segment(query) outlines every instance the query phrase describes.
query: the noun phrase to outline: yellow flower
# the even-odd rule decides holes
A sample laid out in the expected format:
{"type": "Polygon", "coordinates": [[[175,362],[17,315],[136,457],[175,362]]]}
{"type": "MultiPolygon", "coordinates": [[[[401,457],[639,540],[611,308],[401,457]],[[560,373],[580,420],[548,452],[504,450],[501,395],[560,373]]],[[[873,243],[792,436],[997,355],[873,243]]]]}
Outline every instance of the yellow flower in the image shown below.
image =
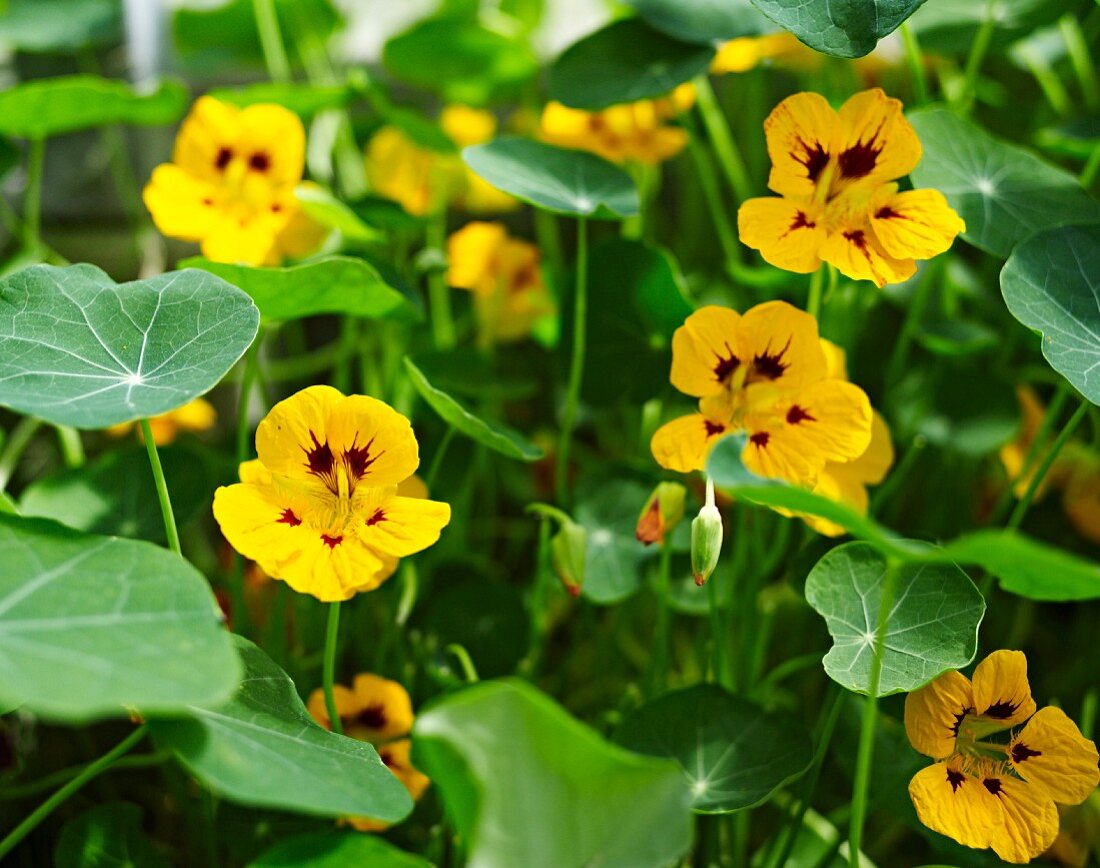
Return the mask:
{"type": "Polygon", "coordinates": [[[305,133],[298,116],[276,104],[259,104],[240,109],[207,96],[197,100],[176,139],[172,162],[157,166],[142,196],[160,232],[172,237],[200,243],[203,255],[214,261],[267,265],[279,264],[287,256],[301,256],[311,251],[321,240],[322,230],[302,213],[295,193],[304,169],[305,133]]]}
{"type": "Polygon", "coordinates": [[[545,106],[537,133],[543,141],[568,148],[587,150],[614,162],[634,161],[651,165],[662,162],[678,154],[687,145],[687,133],[683,128],[665,123],[690,108],[694,102],[695,94],[692,84],[680,86],[667,97],[615,105],[598,112],[592,112],[571,108],[554,101],[545,106]]]}
{"type": "Polygon", "coordinates": [[[447,245],[449,268],[446,279],[451,286],[472,291],[474,298],[480,343],[485,347],[500,341],[515,341],[528,336],[535,322],[541,318],[553,314],[555,306],[541,275],[539,251],[532,243],[510,237],[504,227],[498,223],[472,222],[450,236],[447,245]]]}
{"type": "MultiPolygon", "coordinates": [[[[488,142],[497,134],[497,120],[491,112],[460,105],[451,105],[444,108],[440,116],[440,124],[444,131],[459,149],[488,142]]],[[[460,197],[459,205],[466,211],[476,214],[498,213],[516,210],[521,204],[518,200],[490,184],[463,164],[465,188],[460,197]]]]}
{"type": "Polygon", "coordinates": [[[799,93],[782,101],[770,114],[764,126],[772,166],[768,186],[781,197],[753,198],[742,204],[737,218],[742,243],[759,251],[768,263],[797,273],[813,273],[825,260],[850,278],[872,280],[879,286],[906,280],[916,272],[916,259],[927,259],[948,249],[965,225],[937,190],[925,189],[899,192],[895,180],[908,174],[921,159],[921,146],[915,132],[903,115],[901,102],[888,98],[880,88],[853,95],[837,112],[817,93],[799,93]]]}
{"type": "Polygon", "coordinates": [[[707,306],[693,313],[673,335],[671,383],[683,393],[699,398],[699,412],[672,421],[659,428],[651,440],[651,452],[662,467],[681,472],[703,469],[712,444],[728,433],[742,431],[748,436],[741,457],[746,467],[756,474],[813,487],[828,463],[854,460],[866,451],[871,441],[872,411],[864,391],[840,378],[831,376],[814,317],[784,302],[774,301],[755,306],[742,315],[725,307],[707,306]]]}
{"type": "Polygon", "coordinates": [[[417,442],[407,419],[382,402],[366,396],[347,396],[328,386],[312,386],[275,405],[256,430],[257,460],[240,465],[241,483],[216,490],[213,512],[228,542],[245,557],[257,562],[265,573],[325,602],[348,599],[359,591],[373,590],[393,572],[398,559],[432,546],[451,517],[448,504],[400,495],[396,488],[413,474],[419,463],[417,442]]]}
{"type": "MultiPolygon", "coordinates": [[[[180,433],[185,431],[199,432],[211,429],[216,422],[217,414],[213,406],[202,398],[196,398],[179,408],[149,419],[150,428],[155,445],[160,446],[172,443],[180,433]]],[[[112,426],[106,429],[109,436],[119,437],[124,436],[138,426],[135,421],[112,426]]]]}
{"type": "Polygon", "coordinates": [[[761,36],[735,38],[720,46],[709,70],[716,75],[746,72],[765,62],[771,62],[790,68],[807,71],[817,69],[821,64],[821,56],[800,41],[786,30],[761,36]]]}
{"type": "Polygon", "coordinates": [[[1100,543],[1100,457],[1083,445],[1070,443],[1063,450],[1063,454],[1057,461],[1051,471],[1056,476],[1055,483],[1064,482],[1062,503],[1064,512],[1080,535],[1095,543],[1100,543]]]}
{"type": "Polygon", "coordinates": [[[1059,822],[1056,804],[1073,805],[1086,800],[1100,781],[1095,744],[1085,738],[1062,710],[1052,706],[1036,711],[1026,674],[1026,657],[1019,651],[996,651],[976,666],[972,681],[956,671],[948,672],[905,698],[905,728],[914,748],[938,761],[915,774],[908,788],[920,820],[928,827],[972,848],[991,848],[1002,860],[1024,864],[1047,850],[1056,838],[1059,822]],[[987,741],[989,736],[1012,729],[1008,743],[987,741]]]}

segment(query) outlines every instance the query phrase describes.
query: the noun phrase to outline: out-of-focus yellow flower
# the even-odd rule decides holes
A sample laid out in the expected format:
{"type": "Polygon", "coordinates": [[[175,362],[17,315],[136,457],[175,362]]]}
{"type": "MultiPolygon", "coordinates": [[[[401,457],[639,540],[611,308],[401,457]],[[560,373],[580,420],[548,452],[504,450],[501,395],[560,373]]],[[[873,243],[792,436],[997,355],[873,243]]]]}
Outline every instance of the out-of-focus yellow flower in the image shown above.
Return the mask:
{"type": "Polygon", "coordinates": [[[447,277],[449,285],[473,292],[478,325],[479,343],[487,347],[499,341],[514,341],[527,337],[536,321],[554,312],[555,305],[541,276],[539,250],[531,243],[510,237],[504,227],[498,223],[472,222],[450,236],[447,245],[449,267],[447,277]]]}
{"type": "Polygon", "coordinates": [[[715,74],[740,73],[748,71],[763,63],[770,62],[793,69],[811,71],[820,67],[823,57],[801,42],[787,30],[761,36],[735,38],[720,46],[711,65],[711,72],[715,74]]]}
{"type": "Polygon", "coordinates": [[[908,174],[920,160],[922,145],[904,115],[901,103],[876,88],[851,96],[838,112],[818,93],[799,93],[784,100],[771,112],[764,126],[772,166],[768,186],[780,196],[756,198],[745,201],[737,213],[740,239],[774,266],[798,273],[811,273],[826,261],[854,280],[872,280],[879,286],[904,281],[915,273],[917,259],[928,259],[947,250],[965,225],[938,190],[924,189],[899,192],[896,180],[908,174]]]}
{"type": "Polygon", "coordinates": [[[550,102],[545,106],[537,133],[543,141],[564,147],[590,151],[611,161],[656,164],[676,156],[687,145],[687,134],[685,130],[668,122],[691,107],[695,99],[694,86],[685,83],[664,98],[625,103],[594,112],[571,108],[557,102],[550,102]]]}
{"type": "MultiPolygon", "coordinates": [[[[1042,462],[1045,450],[1036,455],[1028,475],[1021,477],[1028,454],[1033,446],[1046,414],[1046,410],[1036,392],[1027,385],[1019,385],[1016,390],[1021,412],[1021,426],[1016,438],[1001,448],[999,456],[1009,481],[1015,480],[1014,493],[1017,498],[1023,497],[1037,468],[1042,462]]],[[[1051,486],[1060,486],[1068,481],[1075,463],[1074,458],[1081,453],[1067,448],[1057,457],[1038,487],[1035,499],[1041,498],[1051,486]]]]}
{"type": "MultiPolygon", "coordinates": [[[[148,420],[155,445],[160,446],[172,443],[181,432],[202,432],[210,429],[216,424],[217,414],[213,406],[202,398],[197,398],[178,408],[148,420]]],[[[137,422],[129,422],[109,427],[105,430],[110,436],[121,437],[136,429],[141,433],[137,422]]]]}
{"type": "Polygon", "coordinates": [[[168,236],[201,243],[202,254],[213,261],[266,265],[277,265],[285,258],[305,255],[318,245],[325,231],[304,216],[294,192],[304,170],[305,133],[298,116],[276,104],[259,104],[240,109],[204,95],[195,104],[177,136],[172,162],[157,166],[142,196],[159,230],[168,236]]]}
{"type": "Polygon", "coordinates": [[[1061,467],[1056,474],[1055,482],[1064,485],[1062,503],[1064,511],[1079,534],[1092,542],[1100,544],[1100,456],[1081,444],[1067,444],[1054,466],[1061,467]]]}
{"type": "Polygon", "coordinates": [[[1076,806],[1059,806],[1060,826],[1059,833],[1053,844],[1043,855],[1045,859],[1076,868],[1085,868],[1092,856],[1094,865],[1100,858],[1100,791],[1095,791],[1086,801],[1076,806]]]}
{"type": "MultiPolygon", "coordinates": [[[[497,134],[497,119],[491,112],[457,104],[444,107],[440,117],[440,123],[444,131],[459,149],[488,142],[497,134]]],[[[512,211],[520,207],[520,201],[493,186],[463,164],[465,187],[460,196],[458,205],[471,214],[488,214],[512,211]]]]}

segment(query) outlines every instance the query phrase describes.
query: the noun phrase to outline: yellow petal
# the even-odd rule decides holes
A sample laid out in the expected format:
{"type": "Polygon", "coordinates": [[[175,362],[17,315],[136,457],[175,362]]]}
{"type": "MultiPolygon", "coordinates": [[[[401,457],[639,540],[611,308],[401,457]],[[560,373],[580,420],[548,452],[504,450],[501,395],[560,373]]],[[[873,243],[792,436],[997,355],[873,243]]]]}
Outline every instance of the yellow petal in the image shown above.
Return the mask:
{"type": "Polygon", "coordinates": [[[495,272],[501,248],[508,235],[502,224],[477,221],[473,221],[451,235],[447,243],[448,264],[447,281],[450,286],[488,294],[493,292],[496,282],[495,272]]]}
{"type": "Polygon", "coordinates": [[[826,237],[821,208],[809,200],[798,200],[770,197],[745,200],[738,212],[738,231],[741,242],[751,248],[759,250],[765,261],[777,267],[797,273],[811,273],[821,266],[819,251],[826,237]]]}
{"type": "Polygon", "coordinates": [[[447,136],[460,148],[480,144],[488,141],[494,136],[497,125],[496,118],[491,112],[457,104],[445,106],[440,115],[440,125],[447,136]]]}
{"type": "Polygon", "coordinates": [[[415,472],[419,464],[418,445],[408,419],[387,404],[368,396],[354,395],[343,399],[329,410],[326,427],[328,443],[338,461],[343,461],[353,482],[375,487],[397,485],[415,472]]]}
{"type": "Polygon", "coordinates": [[[1100,543],[1100,463],[1091,458],[1071,470],[1063,498],[1063,507],[1069,520],[1080,535],[1093,542],[1100,543]]]}
{"type": "Polygon", "coordinates": [[[731,309],[718,306],[706,306],[692,313],[674,333],[672,344],[673,359],[670,377],[672,385],[685,394],[700,397],[720,392],[740,362],[736,339],[740,315],[731,309]]]}
{"type": "Polygon", "coordinates": [[[715,442],[730,431],[729,427],[709,419],[705,416],[697,413],[675,419],[662,426],[654,434],[651,440],[651,451],[658,464],[667,469],[683,473],[704,469],[709,451],[715,442]]]}
{"type": "Polygon", "coordinates": [[[840,125],[842,130],[833,190],[855,183],[870,185],[885,183],[907,175],[920,162],[921,146],[916,133],[904,116],[901,101],[887,97],[881,89],[876,88],[852,95],[839,110],[840,125]]]}
{"type": "Polygon", "coordinates": [[[771,301],[754,306],[744,313],[738,324],[736,346],[745,369],[744,382],[750,389],[755,383],[786,390],[800,388],[823,378],[827,368],[827,362],[819,339],[817,321],[813,316],[783,301],[771,301]]]}
{"type": "Polygon", "coordinates": [[[835,465],[835,473],[845,484],[876,485],[882,482],[894,461],[895,454],[889,429],[883,417],[876,411],[872,411],[871,440],[866,450],[858,457],[842,464],[835,465]]]}
{"type": "Polygon", "coordinates": [[[761,37],[742,37],[730,40],[721,45],[712,61],[710,71],[714,74],[740,73],[750,70],[758,64],[762,56],[760,49],[761,37]]]}
{"type": "Polygon", "coordinates": [[[965,774],[956,761],[936,763],[918,772],[910,781],[909,792],[920,821],[928,828],[953,839],[964,846],[975,848],[987,848],[1002,823],[1002,814],[997,798],[988,791],[978,779],[965,774]]]}
{"type": "Polygon", "coordinates": [[[282,579],[295,591],[310,594],[322,602],[332,602],[348,599],[361,590],[372,590],[382,582],[378,576],[385,566],[378,556],[351,535],[329,535],[310,529],[300,553],[294,560],[281,564],[275,572],[265,569],[274,578],[282,579]]]}
{"type": "Polygon", "coordinates": [[[1014,769],[1029,783],[1043,786],[1056,803],[1070,805],[1082,803],[1100,784],[1097,749],[1093,742],[1083,737],[1075,723],[1059,708],[1051,706],[1039,710],[1013,739],[1009,751],[1009,758],[1014,769]]]}
{"type": "Polygon", "coordinates": [[[833,265],[846,276],[855,280],[870,280],[880,287],[890,283],[904,282],[916,272],[916,262],[911,259],[896,259],[884,251],[868,228],[854,225],[848,228],[843,227],[829,234],[820,251],[821,258],[833,265]]]}
{"type": "Polygon", "coordinates": [[[353,712],[343,721],[345,734],[353,738],[379,744],[407,734],[411,728],[414,716],[409,694],[400,683],[369,673],[362,673],[355,677],[352,688],[355,703],[353,712]]]}
{"type": "Polygon", "coordinates": [[[282,259],[277,242],[280,225],[263,218],[240,218],[224,212],[211,218],[208,233],[202,240],[201,249],[205,257],[215,262],[238,263],[256,266],[277,264],[282,259]]]}
{"type": "Polygon", "coordinates": [[[269,183],[276,185],[295,185],[300,181],[304,168],[305,146],[305,131],[298,116],[284,107],[276,104],[256,104],[244,108],[240,115],[241,132],[237,142],[240,158],[247,163],[249,172],[261,176],[269,183]]]}
{"type": "Polygon", "coordinates": [[[267,575],[279,578],[283,565],[295,560],[304,546],[312,542],[313,533],[302,521],[302,510],[272,486],[253,483],[242,483],[218,488],[214,494],[213,512],[223,534],[234,549],[246,558],[257,562],[267,575]]]}
{"type": "Polygon", "coordinates": [[[814,195],[816,185],[839,146],[841,130],[838,115],[821,95],[814,93],[799,93],[785,99],[771,112],[764,124],[768,151],[772,164],[768,185],[771,190],[783,196],[809,198],[814,195]]]}
{"type": "Polygon", "coordinates": [[[430,784],[429,778],[416,769],[411,762],[411,740],[402,739],[383,746],[379,751],[379,755],[383,762],[390,770],[406,787],[414,801],[418,800],[430,784]]]}
{"type": "Polygon", "coordinates": [[[465,190],[460,200],[460,204],[463,209],[473,214],[494,214],[517,211],[523,204],[517,199],[494,186],[468,168],[465,173],[465,190]]]}
{"type": "Polygon", "coordinates": [[[258,458],[240,463],[238,471],[239,478],[242,483],[250,483],[260,485],[271,485],[273,478],[271,472],[265,468],[262,462],[258,458]]]}
{"type": "Polygon", "coordinates": [[[1031,694],[1027,678],[1027,664],[1025,655],[1019,651],[1000,650],[992,653],[976,666],[972,677],[975,713],[984,720],[1001,724],[1005,729],[1022,723],[1035,713],[1036,704],[1031,694]]]}
{"type": "Polygon", "coordinates": [[[273,473],[288,477],[311,486],[321,485],[321,474],[332,471],[335,458],[327,448],[327,422],[330,411],[345,397],[339,391],[329,386],[318,385],[309,387],[276,404],[257,428],[256,437],[257,454],[266,468],[273,473]]]}
{"type": "Polygon", "coordinates": [[[844,348],[822,337],[820,343],[826,359],[826,377],[847,380],[846,355],[844,348]]]}
{"type": "MultiPolygon", "coordinates": [[[[317,687],[310,695],[306,704],[309,713],[319,725],[327,729],[331,729],[329,717],[323,689],[317,687]]],[[[341,684],[333,684],[333,697],[337,713],[341,719],[354,713],[357,708],[357,703],[353,691],[341,684]]]]}
{"type": "Polygon", "coordinates": [[[949,249],[956,236],[965,230],[965,224],[938,190],[922,189],[898,193],[873,202],[870,222],[871,228],[882,249],[896,259],[929,259],[949,249]]]}
{"type": "Polygon", "coordinates": [[[359,539],[377,555],[401,558],[423,550],[437,541],[441,531],[450,521],[451,510],[448,504],[425,499],[394,496],[386,500],[363,516],[363,521],[358,530],[359,539]]]}
{"type": "Polygon", "coordinates": [[[197,100],[181,126],[173,152],[173,162],[196,177],[212,181],[219,179],[223,174],[227,161],[235,155],[236,144],[241,130],[241,110],[236,107],[204,95],[197,100]]]}
{"type": "Polygon", "coordinates": [[[1049,848],[1057,836],[1059,821],[1054,801],[1042,788],[1021,781],[1007,775],[985,777],[981,784],[994,793],[1002,809],[1003,823],[991,836],[990,842],[993,850],[1000,858],[1010,863],[1023,864],[1040,855],[1049,848]]]}
{"type": "Polygon", "coordinates": [[[161,164],[155,168],[150,181],[143,190],[142,197],[159,231],[167,236],[189,241],[199,241],[209,233],[218,194],[210,182],[201,179],[173,164],[161,164]]]}
{"type": "Polygon", "coordinates": [[[950,671],[941,675],[927,685],[907,695],[904,708],[904,722],[907,735],[914,748],[921,753],[940,760],[954,753],[959,726],[967,712],[973,708],[973,695],[970,681],[958,671],[950,671]]]}

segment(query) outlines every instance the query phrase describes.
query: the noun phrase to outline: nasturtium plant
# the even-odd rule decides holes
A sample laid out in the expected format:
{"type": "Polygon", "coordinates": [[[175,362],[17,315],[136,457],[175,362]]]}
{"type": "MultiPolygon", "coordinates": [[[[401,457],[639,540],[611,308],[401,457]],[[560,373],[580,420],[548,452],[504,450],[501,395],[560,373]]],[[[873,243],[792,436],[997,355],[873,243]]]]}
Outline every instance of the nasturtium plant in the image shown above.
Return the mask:
{"type": "Polygon", "coordinates": [[[333,832],[308,833],[284,839],[249,864],[254,868],[284,868],[309,865],[315,868],[341,868],[350,864],[369,865],[373,868],[428,868],[432,864],[417,856],[399,849],[382,838],[353,832],[333,832]]]}
{"type": "Polygon", "coordinates": [[[891,33],[921,6],[926,0],[840,0],[840,2],[808,3],[803,0],[752,0],[755,6],[777,24],[793,33],[810,47],[829,55],[848,58],[861,57],[873,51],[879,40],[891,33]]]}
{"type": "Polygon", "coordinates": [[[646,22],[656,29],[677,39],[709,45],[721,40],[762,35],[774,30],[774,24],[747,0],[658,0],[629,0],[630,4],[646,22]]]}
{"type": "Polygon", "coordinates": [[[120,801],[106,803],[85,811],[66,824],[61,833],[54,855],[54,864],[60,868],[107,868],[111,866],[147,866],[151,868],[168,868],[171,864],[168,858],[144,832],[142,810],[137,804],[120,801]]]}
{"type": "Polygon", "coordinates": [[[582,588],[583,595],[595,604],[604,605],[617,603],[630,596],[641,586],[647,551],[635,536],[639,510],[649,493],[645,486],[633,481],[617,481],[593,486],[590,491],[579,494],[575,518],[587,533],[585,581],[582,588]]]}

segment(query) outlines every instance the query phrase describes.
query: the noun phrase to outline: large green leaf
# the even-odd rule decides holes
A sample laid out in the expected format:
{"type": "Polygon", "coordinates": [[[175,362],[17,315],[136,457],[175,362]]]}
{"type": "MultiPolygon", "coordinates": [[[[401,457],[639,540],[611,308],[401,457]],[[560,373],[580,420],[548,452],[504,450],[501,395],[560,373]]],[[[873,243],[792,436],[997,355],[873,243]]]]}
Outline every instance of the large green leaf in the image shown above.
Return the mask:
{"type": "Polygon", "coordinates": [[[51,719],[75,721],[127,713],[124,707],[135,707],[147,714],[178,713],[191,704],[212,704],[225,700],[239,684],[240,666],[206,580],[183,558],[149,543],[83,534],[53,522],[0,514],[0,703],[14,700],[51,719]]]}
{"type": "Polygon", "coordinates": [[[1018,242],[1043,229],[1067,225],[1100,222],[1100,204],[1085,192],[1072,175],[1045,162],[1026,150],[997,140],[972,123],[941,108],[910,113],[909,118],[921,140],[924,152],[921,162],[911,175],[914,186],[939,189],[966,223],[965,239],[981,249],[1006,258],[1018,242]]]}
{"type": "Polygon", "coordinates": [[[691,843],[690,793],[675,762],[640,756],[608,743],[535,688],[516,680],[480,683],[434,703],[420,713],[414,727],[414,759],[439,789],[451,820],[469,848],[469,864],[484,868],[561,868],[565,866],[597,865],[660,868],[676,861],[691,843]]]}
{"type": "Polygon", "coordinates": [[[74,52],[79,49],[110,44],[120,40],[122,33],[122,7],[116,0],[7,0],[0,16],[0,43],[27,52],[74,52]]]}
{"type": "Polygon", "coordinates": [[[614,22],[574,43],[550,67],[548,81],[549,97],[570,106],[586,109],[601,109],[611,105],[666,95],[679,85],[706,71],[714,55],[713,47],[680,41],[652,28],[643,19],[631,18],[614,22]]]}
{"type": "Polygon", "coordinates": [[[584,527],[587,534],[587,544],[585,556],[585,580],[581,591],[587,599],[601,605],[614,604],[632,595],[642,584],[642,565],[648,554],[644,545],[638,541],[635,534],[639,514],[650,492],[649,488],[637,482],[625,480],[612,480],[590,485],[579,495],[575,514],[577,523],[584,527]]]}
{"type": "Polygon", "coordinates": [[[894,570],[892,594],[886,599],[888,605],[878,696],[917,689],[945,671],[964,667],[973,659],[977,648],[977,630],[985,611],[985,599],[963,571],[951,564],[909,564],[890,566],[884,556],[868,543],[852,542],[831,550],[814,566],[806,581],[806,601],[824,617],[834,643],[822,662],[831,679],[850,690],[869,694],[875,636],[884,597],[884,583],[889,569],[894,570]]]}
{"type": "Polygon", "coordinates": [[[473,414],[454,398],[433,386],[410,358],[405,356],[404,362],[407,374],[417,391],[427,404],[449,425],[459,432],[481,444],[505,456],[524,461],[535,461],[543,458],[543,451],[512,428],[498,423],[486,421],[473,414]]]}
{"type": "Polygon", "coordinates": [[[1100,226],[1064,227],[1039,234],[1018,245],[1001,272],[1000,280],[1002,293],[1009,310],[1021,323],[1042,334],[1041,349],[1048,362],[1094,404],[1100,404],[1100,226]]]}
{"type": "Polygon", "coordinates": [[[164,80],[153,90],[139,92],[126,83],[90,75],[76,75],[30,81],[0,93],[0,133],[30,139],[40,139],[84,129],[115,124],[142,125],[166,125],[176,122],[187,107],[189,96],[185,87],[177,81],[164,80]]]}
{"type": "Polygon", "coordinates": [[[737,697],[712,684],[701,684],[666,694],[641,706],[624,721],[615,735],[618,742],[628,748],[644,754],[669,758],[677,762],[691,789],[694,810],[701,813],[724,813],[749,808],[762,803],[775,791],[803,774],[813,758],[813,745],[809,734],[799,721],[785,715],[770,713],[752,701],[737,697]]]}
{"type": "Polygon", "coordinates": [[[739,37],[760,35],[774,30],[774,24],[747,0],[628,0],[629,4],[653,27],[677,39],[709,45],[739,37]]]}
{"type": "Polygon", "coordinates": [[[180,406],[214,387],[250,345],[258,328],[259,312],[248,296],[211,273],[190,269],[118,285],[97,267],[84,264],[61,268],[42,264],[21,270],[0,282],[0,340],[8,346],[0,356],[0,404],[51,422],[83,428],[100,428],[144,417],[156,416],[180,406]]]}
{"type": "Polygon", "coordinates": [[[591,153],[564,149],[528,139],[506,136],[485,144],[466,148],[462,153],[464,161],[474,172],[499,189],[544,210],[569,216],[611,219],[633,216],[640,210],[638,192],[632,179],[624,170],[591,153]]]}
{"type": "Polygon", "coordinates": [[[209,271],[241,289],[251,297],[264,318],[275,321],[287,321],[327,313],[335,313],[368,318],[391,318],[413,322],[421,317],[420,311],[403,293],[389,284],[374,266],[360,258],[333,255],[302,264],[286,267],[259,267],[213,262],[200,257],[189,258],[180,264],[185,267],[194,267],[209,271]]]}
{"type": "Polygon", "coordinates": [[[978,531],[958,538],[949,544],[948,552],[958,562],[976,564],[998,578],[1001,589],[1031,599],[1045,601],[1074,601],[1100,599],[1100,565],[1055,548],[1044,545],[1021,534],[1008,531],[978,531]]]}
{"type": "Polygon", "coordinates": [[[406,817],[413,803],[403,785],[384,765],[372,745],[325,730],[310,717],[290,677],[261,650],[243,637],[233,636],[246,672],[238,693],[226,703],[215,708],[188,708],[189,718],[153,722],[152,731],[157,744],[170,749],[191,772],[216,793],[239,803],[327,816],[366,816],[393,823],[406,817]]]}
{"type": "Polygon", "coordinates": [[[162,868],[169,868],[171,862],[142,830],[142,809],[136,805],[126,802],[109,802],[85,811],[64,826],[54,852],[54,868],[162,868]]]}
{"type": "Polygon", "coordinates": [[[818,51],[838,57],[861,57],[873,51],[879,40],[895,31],[925,0],[811,0],[751,0],[760,10],[779,25],[793,33],[803,42],[818,51]]]}
{"type": "Polygon", "coordinates": [[[352,865],[367,868],[432,868],[431,864],[420,857],[399,849],[381,837],[354,832],[331,831],[304,834],[284,839],[248,864],[250,868],[347,868],[352,865]]]}

